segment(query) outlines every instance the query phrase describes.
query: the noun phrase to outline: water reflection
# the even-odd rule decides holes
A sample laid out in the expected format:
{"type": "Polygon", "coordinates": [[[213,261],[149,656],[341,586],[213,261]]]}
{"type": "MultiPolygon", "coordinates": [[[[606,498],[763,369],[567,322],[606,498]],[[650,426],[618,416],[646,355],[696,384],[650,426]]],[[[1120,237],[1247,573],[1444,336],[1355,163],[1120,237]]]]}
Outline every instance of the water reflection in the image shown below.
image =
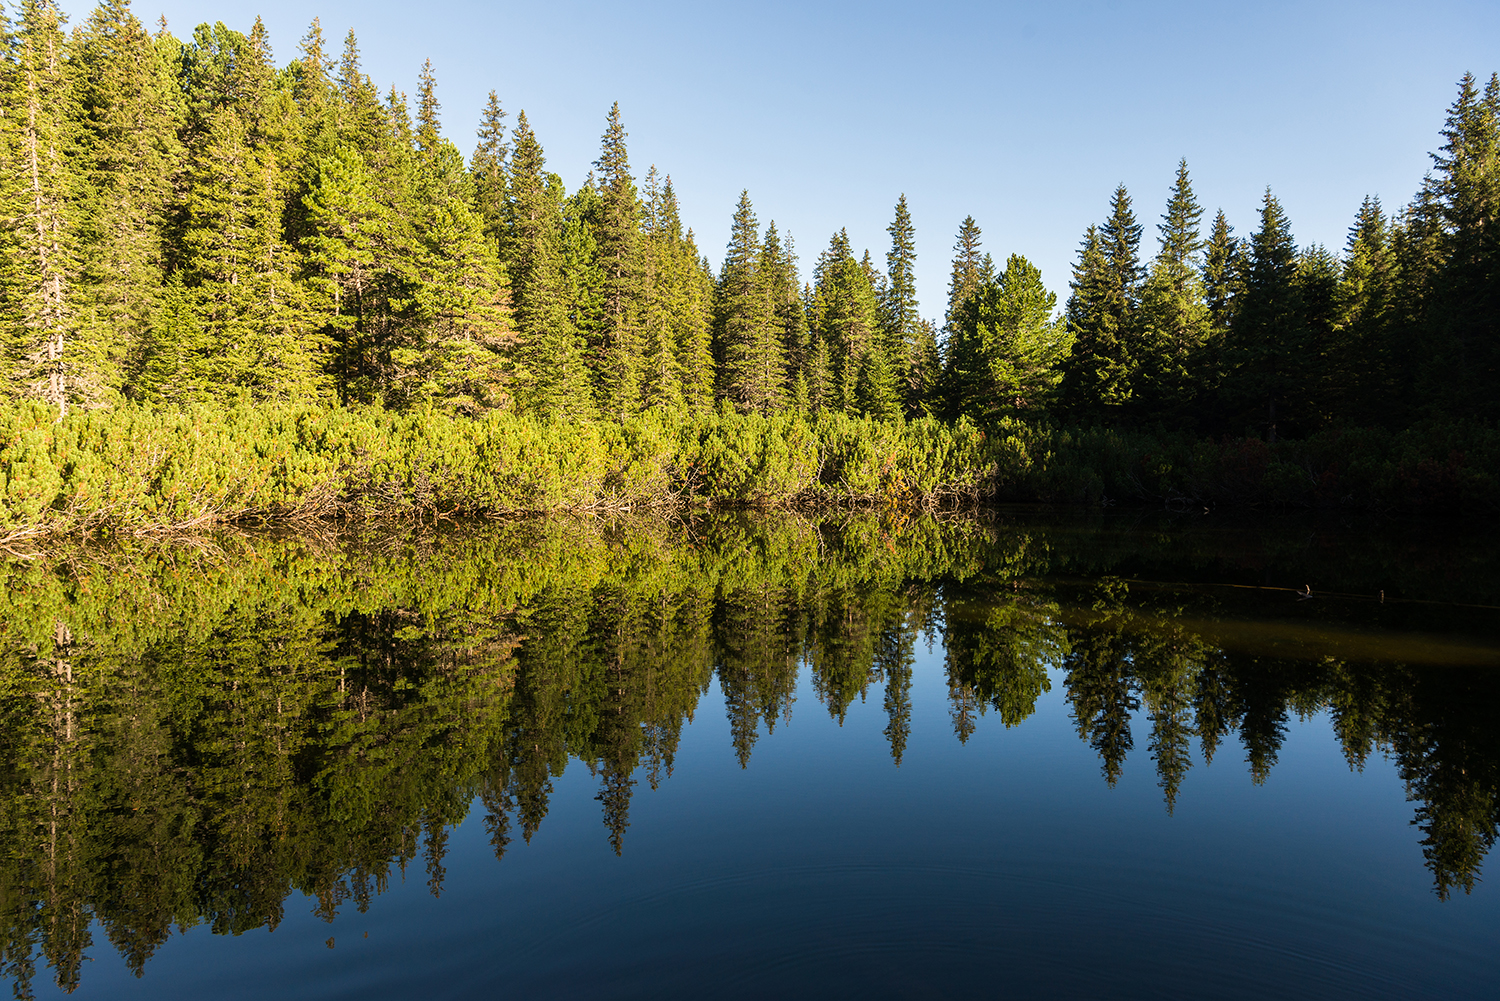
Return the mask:
{"type": "Polygon", "coordinates": [[[94,921],[137,974],[177,925],[230,933],[277,924],[293,891],[313,896],[322,915],[368,907],[396,873],[421,865],[433,895],[442,894],[447,832],[479,808],[496,857],[538,832],[563,769],[584,767],[595,778],[604,834],[616,854],[625,850],[633,795],[669,780],[683,730],[715,683],[728,710],[731,752],[742,766],[791,719],[799,672],[809,671],[823,710],[842,723],[853,702],[880,695],[891,759],[899,767],[912,730],[911,675],[919,643],[942,645],[954,737],[966,742],[979,726],[1022,726],[1059,676],[1078,736],[1097,753],[1103,780],[1113,786],[1138,740],[1148,749],[1168,813],[1187,792],[1195,742],[1204,762],[1239,743],[1251,781],[1262,784],[1275,766],[1290,719],[1327,711],[1351,768],[1382,752],[1398,762],[1437,895],[1472,890],[1497,832],[1500,684],[1482,665],[1500,665],[1496,612],[1496,589],[1484,546],[1413,539],[1408,528],[1347,534],[1304,526],[1229,530],[1197,523],[1054,522],[1023,516],[908,520],[859,515],[820,521],[723,516],[683,523],[548,521],[362,537],[229,537],[199,548],[134,545],[53,553],[8,563],[0,622],[0,947],[9,976],[25,994],[41,962],[66,990],[77,986],[94,921]],[[1297,600],[1302,576],[1318,583],[1311,599],[1297,600]]]}

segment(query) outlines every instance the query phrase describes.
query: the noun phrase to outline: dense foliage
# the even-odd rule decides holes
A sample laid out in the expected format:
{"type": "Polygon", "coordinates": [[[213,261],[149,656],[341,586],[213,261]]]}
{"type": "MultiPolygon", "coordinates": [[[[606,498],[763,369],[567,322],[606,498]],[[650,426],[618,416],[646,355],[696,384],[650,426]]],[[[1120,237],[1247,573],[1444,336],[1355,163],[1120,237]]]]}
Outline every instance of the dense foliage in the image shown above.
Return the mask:
{"type": "MultiPolygon", "coordinates": [[[[225,536],[189,549],[132,539],[0,566],[0,951],[22,994],[42,961],[64,989],[78,985],[94,935],[102,934],[138,974],[176,925],[232,933],[277,924],[292,893],[307,893],[322,916],[369,906],[400,868],[424,866],[432,893],[443,891],[447,833],[473,810],[482,812],[495,855],[539,832],[564,769],[587,768],[597,783],[604,838],[624,852],[632,797],[669,780],[681,730],[716,683],[729,718],[729,752],[742,764],[791,717],[799,674],[808,673],[821,708],[838,720],[873,692],[897,767],[912,733],[912,663],[924,633],[943,644],[953,736],[964,742],[982,725],[1021,725],[1060,677],[1079,737],[1096,749],[1103,778],[1114,784],[1139,740],[1154,768],[1169,812],[1189,787],[1194,761],[1242,755],[1251,780],[1262,783],[1276,764],[1290,717],[1328,710],[1351,767],[1380,752],[1395,759],[1414,805],[1424,854],[1440,895],[1473,887],[1499,821],[1494,681],[1489,670],[1426,669],[1422,663],[1476,647],[1382,646],[1369,628],[1391,616],[1441,628],[1456,609],[1402,597],[1498,601],[1493,568],[1470,546],[1413,546],[1412,532],[1363,534],[1355,551],[1313,526],[1226,535],[1215,519],[1001,523],[895,515],[812,520],[730,514],[682,521],[556,519],[366,536],[225,536]],[[1134,587],[1121,577],[1201,573],[1214,582],[1259,582],[1268,563],[1346,591],[1388,590],[1388,601],[1305,606],[1321,628],[1269,632],[1246,648],[1242,622],[1208,588],[1134,587]]],[[[1291,596],[1275,593],[1278,620],[1291,596]]]]}
{"type": "MultiPolygon", "coordinates": [[[[315,20],[292,60],[278,67],[259,20],[247,35],[220,24],[198,26],[186,40],[142,27],[125,0],[106,0],[69,34],[55,0],[22,0],[13,24],[0,24],[0,377],[5,395],[75,409],[280,402],[377,406],[408,413],[626,422],[644,412],[704,417],[726,404],[743,415],[969,418],[982,427],[1013,418],[1040,434],[1066,428],[1276,440],[1363,427],[1398,435],[1420,421],[1490,427],[1500,417],[1497,270],[1500,248],[1500,83],[1463,79],[1430,174],[1413,203],[1392,215],[1367,198],[1340,253],[1295,245],[1288,217],[1268,189],[1256,231],[1243,241],[1220,212],[1206,237],[1186,163],[1179,166],[1149,262],[1129,192],[1117,189],[1105,222],[1087,230],[1062,309],[1036,268],[1016,253],[997,268],[972,217],[960,227],[943,324],[923,320],[914,288],[915,224],[905,196],[897,201],[884,266],[835,232],[804,282],[792,235],[760,224],[747,192],[738,200],[725,259],[716,273],[684,224],[671,180],[652,165],[638,185],[618,104],[609,111],[594,172],[569,193],[522,111],[513,124],[492,92],[468,159],[443,133],[433,69],[424,65],[414,104],[393,87],[383,96],[361,68],[353,32],[335,58],[315,20]]],[[[1453,455],[1427,452],[1419,461],[1447,463],[1453,455]]]]}

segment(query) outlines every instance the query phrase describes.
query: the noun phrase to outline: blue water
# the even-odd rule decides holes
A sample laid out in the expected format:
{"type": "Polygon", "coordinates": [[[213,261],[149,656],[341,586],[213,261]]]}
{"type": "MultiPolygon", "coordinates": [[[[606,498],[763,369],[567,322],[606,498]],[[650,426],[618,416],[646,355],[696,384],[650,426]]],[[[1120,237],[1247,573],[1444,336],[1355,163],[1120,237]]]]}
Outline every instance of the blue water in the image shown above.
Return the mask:
{"type": "MultiPolygon", "coordinates": [[[[167,940],[135,979],[97,927],[77,998],[468,998],[803,997],[1475,998],[1500,996],[1500,889],[1491,880],[1439,900],[1397,768],[1377,750],[1358,771],[1346,763],[1326,712],[1291,720],[1274,769],[1256,786],[1232,732],[1207,767],[1195,740],[1191,768],[1169,816],[1145,740],[1145,709],[1135,712],[1136,743],[1114,788],[1105,783],[1097,754],[1078,736],[1056,665],[1034,715],[1013,729],[987,714],[965,744],[955,738],[940,640],[921,638],[914,670],[911,738],[899,768],[891,761],[878,683],[837,723],[821,705],[804,668],[790,719],[761,734],[746,769],[737,762],[717,680],[685,727],[672,774],[653,791],[640,773],[621,856],[611,849],[595,797],[600,782],[575,760],[555,782],[549,814],[529,845],[518,836],[497,862],[477,805],[450,836],[440,896],[433,897],[419,858],[361,913],[348,901],[330,923],[314,915],[315,901],[294,893],[277,928],[226,936],[191,927],[167,940]]],[[[58,993],[39,975],[38,997],[58,993]]]]}

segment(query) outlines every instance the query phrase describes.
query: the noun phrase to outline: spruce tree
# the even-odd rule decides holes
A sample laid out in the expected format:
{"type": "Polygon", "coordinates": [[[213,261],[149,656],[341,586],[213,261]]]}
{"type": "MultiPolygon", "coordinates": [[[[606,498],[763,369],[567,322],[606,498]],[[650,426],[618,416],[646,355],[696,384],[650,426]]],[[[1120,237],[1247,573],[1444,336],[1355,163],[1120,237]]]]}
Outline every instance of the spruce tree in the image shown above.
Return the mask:
{"type": "Polygon", "coordinates": [[[367,354],[380,330],[386,309],[388,250],[389,209],[379,200],[375,180],[358,149],[342,144],[332,154],[321,159],[303,202],[308,233],[302,241],[310,286],[315,293],[314,308],[323,315],[333,346],[332,372],[342,399],[368,401],[381,391],[367,354]]]}
{"type": "Polygon", "coordinates": [[[1065,311],[1066,322],[1073,339],[1072,351],[1063,367],[1062,401],[1065,412],[1075,421],[1085,424],[1102,420],[1119,409],[1129,398],[1129,368],[1121,335],[1118,292],[1098,226],[1090,226],[1086,232],[1070,284],[1071,292],[1065,311]]]}
{"type": "Polygon", "coordinates": [[[502,108],[496,92],[491,90],[477,132],[479,140],[470,161],[470,170],[473,178],[476,207],[484,224],[486,236],[500,245],[505,224],[507,196],[506,186],[509,146],[503,121],[508,115],[502,108]]]}
{"type": "Polygon", "coordinates": [[[945,323],[950,325],[967,299],[978,290],[987,278],[984,261],[988,258],[980,253],[982,231],[971,215],[966,217],[961,224],[954,248],[954,255],[950,271],[950,278],[945,323]]]}
{"type": "Polygon", "coordinates": [[[520,397],[523,410],[545,417],[589,418],[596,414],[584,357],[584,343],[570,317],[561,279],[558,249],[555,240],[543,240],[536,245],[530,259],[529,292],[517,314],[518,325],[522,331],[520,397]]]}
{"type": "Polygon", "coordinates": [[[1057,296],[1046,289],[1039,270],[1020,255],[1011,255],[1003,272],[972,295],[961,309],[951,335],[945,383],[949,393],[945,401],[951,417],[965,415],[985,423],[1006,416],[1043,416],[1049,409],[1073,340],[1065,319],[1053,317],[1057,296]]]}
{"type": "Polygon", "coordinates": [[[643,344],[641,402],[644,408],[663,407],[675,410],[682,406],[682,392],[676,346],[675,309],[678,290],[673,259],[680,234],[671,232],[678,224],[675,218],[675,205],[668,205],[656,167],[652,165],[647,174],[644,227],[639,251],[641,288],[638,323],[643,344]]]}
{"type": "Polygon", "coordinates": [[[782,406],[785,390],[785,372],[780,333],[775,323],[771,300],[762,271],[762,247],[757,220],[747,191],[743,190],[733,218],[730,240],[718,284],[716,330],[722,364],[720,371],[721,394],[742,412],[767,413],[782,406]]]}
{"type": "Polygon", "coordinates": [[[1209,314],[1201,281],[1199,256],[1204,244],[1198,232],[1202,211],[1192,190],[1185,159],[1179,163],[1177,175],[1162,221],[1158,225],[1160,249],[1141,288],[1137,325],[1136,373],[1133,382],[1133,408],[1138,420],[1177,426],[1193,424],[1197,380],[1194,368],[1203,359],[1203,348],[1209,337],[1209,314]]]}
{"type": "Polygon", "coordinates": [[[685,234],[678,261],[684,275],[681,286],[683,293],[683,322],[679,329],[678,360],[681,374],[685,406],[694,413],[706,413],[713,409],[717,381],[713,345],[713,325],[716,282],[710,262],[697,248],[693,231],[689,229],[685,234]]]}
{"type": "Polygon", "coordinates": [[[385,138],[385,115],[382,109],[378,90],[371,79],[361,71],[357,40],[352,28],[347,34],[338,65],[337,83],[339,103],[336,111],[339,141],[355,148],[367,155],[376,150],[385,138]]]}
{"type": "Polygon", "coordinates": [[[17,110],[9,179],[21,178],[11,190],[7,215],[14,219],[12,312],[7,319],[9,348],[6,371],[12,394],[42,397],[64,410],[70,400],[92,401],[103,396],[104,381],[84,346],[68,335],[75,315],[76,235],[68,195],[76,182],[67,156],[74,140],[67,103],[72,87],[65,56],[64,15],[52,0],[24,0],[14,45],[16,50],[13,106],[17,110]]]}
{"type": "Polygon", "coordinates": [[[1337,381],[1335,416],[1341,423],[1365,426],[1382,422],[1392,402],[1392,389],[1397,374],[1391,369],[1395,267],[1390,224],[1378,198],[1366,196],[1348,235],[1337,291],[1336,324],[1339,336],[1332,364],[1341,377],[1337,381]]]}
{"type": "Polygon", "coordinates": [[[622,417],[634,412],[639,404],[642,358],[642,348],[635,316],[641,294],[640,264],[637,244],[640,222],[640,203],[630,169],[618,102],[611,107],[596,166],[598,174],[599,213],[595,236],[598,248],[598,264],[603,276],[603,313],[597,350],[602,364],[596,375],[601,406],[612,415],[622,417]]]}
{"type": "Polygon", "coordinates": [[[797,260],[794,243],[789,233],[784,244],[773,220],[767,227],[761,253],[760,270],[771,307],[772,321],[777,328],[785,365],[785,382],[787,386],[794,386],[806,363],[808,344],[807,320],[801,299],[797,260]]]}
{"type": "Polygon", "coordinates": [[[128,368],[138,360],[153,319],[164,282],[163,252],[176,181],[183,166],[183,151],[177,140],[180,105],[176,84],[159,46],[121,0],[102,2],[75,37],[73,56],[76,89],[73,99],[75,150],[72,157],[79,183],[75,199],[79,256],[78,291],[83,308],[76,333],[89,359],[94,394],[135,393],[128,368]]]}
{"type": "Polygon", "coordinates": [[[908,413],[917,414],[930,394],[932,373],[927,365],[925,332],[916,294],[914,267],[916,258],[915,234],[906,197],[903,192],[895,207],[895,216],[887,231],[891,237],[891,247],[886,256],[888,286],[881,302],[882,325],[887,343],[887,353],[899,362],[898,374],[900,378],[903,403],[908,413]]]}
{"type": "Polygon", "coordinates": [[[1432,284],[1433,300],[1428,317],[1428,352],[1421,385],[1423,397],[1439,406],[1450,404],[1452,413],[1500,418],[1500,402],[1494,389],[1500,376],[1500,243],[1500,77],[1492,76],[1481,93],[1472,74],[1465,74],[1442,131],[1444,144],[1434,157],[1436,191],[1445,225],[1441,248],[1443,263],[1432,284]]]}
{"type": "Polygon", "coordinates": [[[1223,422],[1227,416],[1221,409],[1221,386],[1225,371],[1224,347],[1243,292],[1245,260],[1241,241],[1234,237],[1223,210],[1218,210],[1204,248],[1204,259],[1201,274],[1207,316],[1204,342],[1190,368],[1192,375],[1191,393],[1196,402],[1199,416],[1220,429],[1229,429],[1223,422]]]}
{"type": "Polygon", "coordinates": [[[1263,202],[1260,228],[1252,235],[1243,296],[1225,347],[1229,370],[1223,389],[1232,414],[1251,425],[1264,429],[1270,441],[1311,417],[1294,409],[1301,403],[1302,379],[1310,362],[1306,320],[1297,277],[1297,251],[1285,212],[1268,187],[1263,202]]]}
{"type": "Polygon", "coordinates": [[[1295,383],[1296,407],[1303,415],[1303,429],[1312,431],[1337,422],[1348,409],[1352,377],[1347,369],[1348,353],[1342,341],[1344,333],[1339,324],[1339,260],[1323,246],[1314,243],[1297,254],[1295,282],[1302,309],[1302,322],[1306,336],[1306,361],[1295,383]]]}
{"type": "Polygon", "coordinates": [[[834,234],[815,267],[812,300],[808,310],[809,323],[816,346],[821,346],[823,353],[814,361],[824,369],[808,376],[810,396],[816,407],[853,412],[858,410],[857,381],[867,353],[881,350],[878,306],[869,268],[854,258],[846,230],[834,234]]]}
{"type": "Polygon", "coordinates": [[[859,414],[882,421],[894,420],[902,414],[899,377],[892,369],[886,351],[873,347],[861,358],[856,383],[856,398],[859,414]]]}

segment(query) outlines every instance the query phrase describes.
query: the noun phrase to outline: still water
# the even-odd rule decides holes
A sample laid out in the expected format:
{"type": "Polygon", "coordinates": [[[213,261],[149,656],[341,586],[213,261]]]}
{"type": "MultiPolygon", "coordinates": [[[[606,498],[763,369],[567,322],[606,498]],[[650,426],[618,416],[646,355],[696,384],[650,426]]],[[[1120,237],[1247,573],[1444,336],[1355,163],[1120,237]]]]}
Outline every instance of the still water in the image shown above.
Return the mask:
{"type": "Polygon", "coordinates": [[[563,520],[305,535],[232,535],[190,546],[136,543],[25,554],[8,562],[0,620],[0,935],[5,973],[20,995],[128,998],[690,997],[1500,997],[1500,881],[1483,879],[1500,814],[1500,539],[1427,523],[1015,509],[980,518],[713,516],[683,522],[563,520]]]}

